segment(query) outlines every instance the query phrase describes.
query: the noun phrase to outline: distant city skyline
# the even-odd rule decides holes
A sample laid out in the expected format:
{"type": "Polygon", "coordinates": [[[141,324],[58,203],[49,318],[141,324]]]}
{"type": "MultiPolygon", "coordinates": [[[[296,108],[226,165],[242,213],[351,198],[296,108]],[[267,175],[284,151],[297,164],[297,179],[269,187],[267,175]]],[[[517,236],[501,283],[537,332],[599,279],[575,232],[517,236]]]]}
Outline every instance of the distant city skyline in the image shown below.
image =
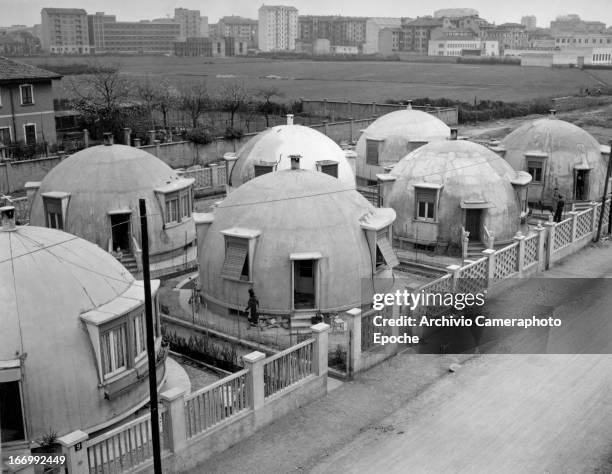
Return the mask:
{"type": "MultiPolygon", "coordinates": [[[[520,23],[521,17],[525,15],[536,15],[538,27],[547,27],[556,16],[574,13],[586,20],[601,21],[607,24],[612,24],[612,11],[609,0],[590,0],[580,3],[568,0],[553,1],[531,0],[517,0],[510,2],[499,3],[488,0],[468,0],[459,2],[446,0],[431,0],[427,2],[416,1],[380,0],[376,2],[356,2],[352,0],[293,0],[268,2],[268,4],[278,4],[295,6],[301,15],[324,15],[410,17],[432,15],[435,10],[446,8],[473,8],[479,11],[481,17],[495,23],[512,22],[520,23]]],[[[128,2],[121,0],[0,0],[0,10],[2,14],[0,26],[9,26],[15,24],[24,24],[29,26],[40,23],[40,10],[46,7],[69,8],[83,8],[90,14],[101,11],[115,15],[121,21],[150,20],[156,18],[172,17],[176,7],[200,10],[202,16],[207,16],[210,23],[216,23],[220,17],[234,15],[257,18],[257,9],[265,2],[249,0],[234,0],[215,2],[196,0],[155,0],[147,1],[139,0],[128,2]]]]}

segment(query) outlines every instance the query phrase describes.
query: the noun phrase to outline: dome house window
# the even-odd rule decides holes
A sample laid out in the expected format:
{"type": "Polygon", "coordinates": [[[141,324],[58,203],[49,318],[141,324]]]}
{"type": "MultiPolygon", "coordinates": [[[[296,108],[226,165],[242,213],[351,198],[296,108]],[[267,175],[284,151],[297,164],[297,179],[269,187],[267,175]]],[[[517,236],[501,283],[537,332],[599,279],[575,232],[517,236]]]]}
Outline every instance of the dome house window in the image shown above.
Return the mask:
{"type": "Polygon", "coordinates": [[[268,173],[273,172],[275,168],[275,163],[270,163],[262,162],[254,165],[254,173],[255,177],[258,177],[268,173]]]}
{"type": "Polygon", "coordinates": [[[366,141],[366,164],[377,165],[379,164],[379,156],[381,140],[374,139],[368,138],[366,141]]]}
{"type": "Polygon", "coordinates": [[[323,160],[317,162],[317,170],[321,172],[329,175],[335,178],[338,178],[338,162],[330,160],[323,160]]]}
{"type": "Polygon", "coordinates": [[[42,194],[45,216],[46,227],[62,230],[64,229],[64,225],[68,203],[69,195],[68,193],[56,192],[51,192],[42,194]]]}
{"type": "Polygon", "coordinates": [[[0,420],[2,420],[2,424],[0,428],[0,442],[3,446],[9,443],[18,443],[26,441],[26,434],[23,410],[21,380],[21,361],[17,360],[0,361],[0,420]]]}
{"type": "Polygon", "coordinates": [[[246,229],[234,228],[223,231],[225,239],[225,257],[221,273],[221,276],[228,279],[249,282],[253,280],[252,270],[255,241],[259,234],[259,231],[246,229]]]}
{"type": "Polygon", "coordinates": [[[437,212],[440,187],[438,186],[428,186],[424,184],[422,185],[415,185],[415,204],[416,202],[415,216],[416,220],[432,222],[437,222],[437,212]]]}

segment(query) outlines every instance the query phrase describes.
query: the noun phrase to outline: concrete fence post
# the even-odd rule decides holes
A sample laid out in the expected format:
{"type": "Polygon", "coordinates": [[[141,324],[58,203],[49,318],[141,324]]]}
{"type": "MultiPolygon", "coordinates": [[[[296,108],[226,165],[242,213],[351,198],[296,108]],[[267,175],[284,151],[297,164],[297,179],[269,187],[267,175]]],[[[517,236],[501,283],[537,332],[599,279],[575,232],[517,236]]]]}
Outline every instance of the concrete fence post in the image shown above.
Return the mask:
{"type": "Polygon", "coordinates": [[[486,288],[488,289],[492,287],[494,283],[495,269],[495,250],[490,248],[482,251],[482,253],[487,259],[487,277],[486,288]]]}
{"type": "Polygon", "coordinates": [[[159,159],[161,154],[160,144],[160,140],[154,140],[153,144],[154,143],[155,144],[156,154],[156,155],[159,159]]]}
{"type": "Polygon", "coordinates": [[[123,130],[124,134],[124,144],[128,146],[132,145],[131,144],[131,129],[127,127],[126,126],[123,130]]]}
{"type": "Polygon", "coordinates": [[[469,237],[470,233],[467,231],[462,231],[462,260],[466,260],[468,255],[469,241],[469,237]]]}
{"type": "Polygon", "coordinates": [[[517,235],[512,239],[518,242],[517,263],[517,268],[520,278],[523,273],[524,262],[525,246],[525,235],[517,235]]]}
{"type": "Polygon", "coordinates": [[[262,407],[264,403],[264,376],[263,367],[265,358],[265,354],[258,351],[255,351],[243,356],[244,367],[249,370],[247,378],[247,391],[251,408],[255,411],[262,407]]]}
{"type": "Polygon", "coordinates": [[[349,141],[351,144],[354,140],[354,117],[350,116],[352,117],[349,117],[349,141]]]}
{"type": "Polygon", "coordinates": [[[347,368],[348,376],[352,377],[361,370],[361,309],[357,308],[353,308],[353,309],[346,311],[349,340],[349,346],[347,352],[347,368]]]}
{"type": "Polygon", "coordinates": [[[134,138],[133,142],[133,146],[137,148],[140,148],[142,146],[141,139],[139,138],[134,138]]]}
{"type": "Polygon", "coordinates": [[[218,166],[216,163],[211,163],[207,165],[211,170],[211,184],[214,189],[220,185],[222,186],[226,184],[224,183],[219,183],[219,179],[218,166]]]}
{"type": "Polygon", "coordinates": [[[552,256],[554,252],[554,241],[556,222],[545,222],[545,226],[548,230],[547,237],[546,253],[545,266],[544,270],[548,270],[550,268],[552,261],[552,256]]]}
{"type": "Polygon", "coordinates": [[[322,123],[324,128],[323,133],[327,136],[329,136],[329,125],[328,127],[329,121],[327,120],[323,120],[322,123]]]}
{"type": "Polygon", "coordinates": [[[374,118],[377,114],[377,104],[374,100],[374,102],[372,102],[372,115],[374,118]]]}
{"type": "Polygon", "coordinates": [[[154,144],[155,140],[156,133],[155,130],[151,130],[147,132],[148,142],[150,144],[154,144]]]}
{"type": "Polygon", "coordinates": [[[590,204],[592,210],[592,214],[591,230],[594,236],[597,231],[598,221],[597,217],[597,213],[598,203],[594,201],[591,201],[590,204]]]}
{"type": "Polygon", "coordinates": [[[323,98],[323,116],[327,116],[328,114],[328,100],[327,98],[323,98]]]}
{"type": "Polygon", "coordinates": [[[89,131],[86,129],[84,129],[83,132],[83,140],[84,146],[85,148],[89,147],[90,141],[89,131]]]}
{"type": "Polygon", "coordinates": [[[577,220],[578,211],[571,211],[567,213],[572,220],[572,221],[571,242],[574,242],[576,238],[577,220]]]}
{"type": "Polygon", "coordinates": [[[319,323],[310,327],[311,329],[314,340],[313,359],[314,364],[313,371],[315,375],[320,376],[326,375],[328,371],[328,354],[329,350],[328,345],[328,335],[330,327],[327,323],[319,323]]]}
{"type": "Polygon", "coordinates": [[[352,113],[352,105],[350,100],[348,100],[347,103],[347,113],[350,117],[352,113]]]}
{"type": "Polygon", "coordinates": [[[182,451],[186,447],[187,439],[185,412],[185,391],[181,388],[175,387],[160,394],[161,401],[166,409],[166,414],[167,426],[164,427],[169,433],[170,446],[166,447],[174,453],[182,451]]]}
{"type": "Polygon", "coordinates": [[[546,228],[540,225],[534,228],[538,235],[537,260],[538,262],[538,271],[543,271],[546,266],[546,254],[545,252],[547,239],[546,228]]]}
{"type": "Polygon", "coordinates": [[[82,474],[89,473],[89,463],[87,455],[87,448],[85,444],[89,437],[87,433],[77,430],[57,439],[62,448],[62,454],[66,456],[65,467],[69,474],[82,474]]]}
{"type": "Polygon", "coordinates": [[[453,264],[455,265],[450,265],[446,267],[447,272],[452,275],[451,278],[451,292],[454,293],[456,292],[461,266],[459,265],[453,264]]]}

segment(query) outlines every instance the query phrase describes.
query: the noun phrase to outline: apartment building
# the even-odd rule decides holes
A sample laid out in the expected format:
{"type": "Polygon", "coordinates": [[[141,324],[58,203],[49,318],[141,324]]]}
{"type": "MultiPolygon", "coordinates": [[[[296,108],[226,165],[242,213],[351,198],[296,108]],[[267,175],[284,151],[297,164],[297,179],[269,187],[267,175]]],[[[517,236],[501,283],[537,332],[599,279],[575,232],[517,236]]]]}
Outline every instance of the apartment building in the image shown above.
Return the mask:
{"type": "Polygon", "coordinates": [[[331,46],[354,46],[360,48],[366,41],[366,29],[367,17],[331,16],[322,16],[307,15],[298,17],[298,37],[301,42],[314,44],[315,40],[322,39],[329,40],[331,46]]]}
{"type": "Polygon", "coordinates": [[[197,37],[201,35],[201,19],[200,10],[192,10],[184,8],[175,8],[174,13],[174,21],[180,25],[180,38],[183,39],[189,37],[197,37]]]}
{"type": "Polygon", "coordinates": [[[289,6],[276,6],[262,5],[258,12],[258,46],[260,50],[265,52],[272,51],[294,51],[296,39],[298,36],[298,11],[295,7],[289,6]]]}
{"type": "Polygon", "coordinates": [[[251,47],[257,47],[258,39],[258,21],[253,19],[246,18],[238,16],[225,16],[218,21],[217,28],[217,35],[221,37],[232,37],[247,41],[251,47]]]}
{"type": "Polygon", "coordinates": [[[87,16],[85,9],[69,8],[43,8],[41,11],[41,47],[43,51],[55,54],[90,54],[89,34],[87,16]]]}

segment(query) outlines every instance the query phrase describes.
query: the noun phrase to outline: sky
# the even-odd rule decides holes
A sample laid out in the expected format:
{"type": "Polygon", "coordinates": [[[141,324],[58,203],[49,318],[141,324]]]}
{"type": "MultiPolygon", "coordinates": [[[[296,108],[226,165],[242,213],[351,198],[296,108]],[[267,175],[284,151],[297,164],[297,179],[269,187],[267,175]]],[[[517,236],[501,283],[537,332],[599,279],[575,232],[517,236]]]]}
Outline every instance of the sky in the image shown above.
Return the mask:
{"type": "MultiPolygon", "coordinates": [[[[464,7],[478,10],[481,17],[498,24],[505,22],[519,22],[522,15],[536,15],[539,26],[547,27],[552,19],[561,14],[576,13],[586,20],[602,21],[608,25],[612,24],[612,5],[610,0],[584,0],[580,2],[573,0],[466,0],[462,1],[450,0],[314,0],[283,0],[279,2],[273,1],[268,4],[281,4],[295,6],[301,14],[369,16],[412,17],[431,15],[436,9],[464,7]]],[[[263,2],[259,0],[6,0],[0,0],[0,26],[19,24],[32,25],[40,22],[40,10],[45,7],[83,8],[89,13],[100,11],[116,15],[119,21],[133,21],[144,19],[171,17],[175,7],[181,7],[200,10],[201,14],[209,17],[209,22],[214,23],[222,16],[233,14],[257,19],[257,10],[263,2]]]]}

